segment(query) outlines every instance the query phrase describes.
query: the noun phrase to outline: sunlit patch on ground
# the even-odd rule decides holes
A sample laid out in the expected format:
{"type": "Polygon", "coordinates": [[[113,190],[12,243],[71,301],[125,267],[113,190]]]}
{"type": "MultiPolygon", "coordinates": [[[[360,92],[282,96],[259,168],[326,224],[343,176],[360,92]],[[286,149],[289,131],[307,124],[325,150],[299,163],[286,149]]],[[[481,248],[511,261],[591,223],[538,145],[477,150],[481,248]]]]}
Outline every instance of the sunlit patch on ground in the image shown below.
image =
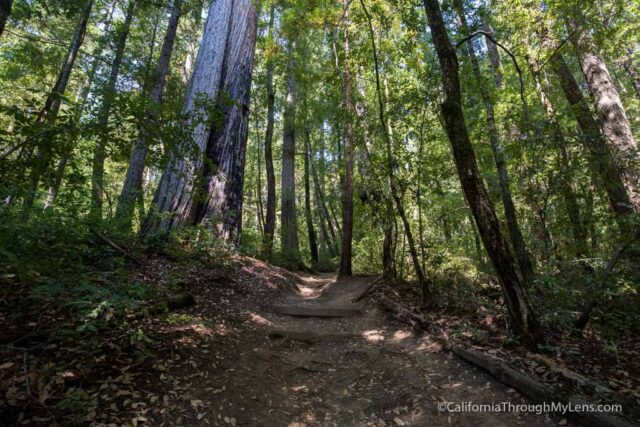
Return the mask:
{"type": "Polygon", "coordinates": [[[369,331],[364,331],[361,335],[367,342],[372,343],[380,343],[384,341],[385,339],[384,331],[382,330],[367,330],[369,331]]]}
{"type": "Polygon", "coordinates": [[[249,315],[248,316],[252,322],[261,325],[273,325],[273,322],[272,322],[264,317],[255,313],[251,312],[247,314],[249,315]]]}
{"type": "Polygon", "coordinates": [[[400,342],[404,340],[413,336],[414,336],[413,332],[412,332],[408,330],[399,330],[394,333],[392,339],[391,337],[391,342],[396,343],[400,342]]]}
{"type": "Polygon", "coordinates": [[[435,341],[434,341],[428,337],[424,337],[421,341],[417,348],[419,351],[428,352],[426,353],[438,352],[442,351],[442,345],[435,341]]]}

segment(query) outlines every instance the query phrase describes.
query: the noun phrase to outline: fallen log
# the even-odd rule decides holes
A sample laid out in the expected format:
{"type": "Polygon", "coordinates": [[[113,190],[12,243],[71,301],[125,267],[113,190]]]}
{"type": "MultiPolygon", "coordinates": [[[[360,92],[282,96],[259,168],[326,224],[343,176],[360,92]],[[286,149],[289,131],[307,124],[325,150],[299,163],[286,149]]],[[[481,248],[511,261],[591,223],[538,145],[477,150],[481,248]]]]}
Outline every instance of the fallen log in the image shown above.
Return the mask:
{"type": "Polygon", "coordinates": [[[531,360],[543,364],[551,371],[557,374],[587,390],[587,391],[602,395],[612,395],[615,393],[609,387],[595,380],[573,371],[549,358],[543,355],[534,353],[527,353],[526,357],[531,360]]]}
{"type": "Polygon", "coordinates": [[[90,230],[93,234],[99,238],[109,246],[114,249],[123,254],[125,257],[130,259],[140,266],[143,262],[126,250],[121,247],[104,235],[95,229],[91,228],[90,230]]]}
{"type": "Polygon", "coordinates": [[[388,298],[383,296],[378,301],[382,308],[391,313],[399,321],[410,324],[415,330],[425,330],[429,323],[423,318],[415,313],[403,307],[394,301],[388,298]]]}
{"type": "MultiPolygon", "coordinates": [[[[494,377],[537,403],[547,403],[558,402],[564,405],[570,405],[574,409],[579,405],[583,407],[591,406],[595,407],[596,405],[576,397],[564,398],[558,395],[554,390],[542,383],[508,366],[501,361],[477,351],[463,348],[459,346],[450,346],[452,352],[468,362],[483,369],[494,377]]],[[[603,412],[596,412],[584,411],[582,412],[568,412],[564,415],[588,427],[637,427],[637,425],[625,419],[603,412]]]]}

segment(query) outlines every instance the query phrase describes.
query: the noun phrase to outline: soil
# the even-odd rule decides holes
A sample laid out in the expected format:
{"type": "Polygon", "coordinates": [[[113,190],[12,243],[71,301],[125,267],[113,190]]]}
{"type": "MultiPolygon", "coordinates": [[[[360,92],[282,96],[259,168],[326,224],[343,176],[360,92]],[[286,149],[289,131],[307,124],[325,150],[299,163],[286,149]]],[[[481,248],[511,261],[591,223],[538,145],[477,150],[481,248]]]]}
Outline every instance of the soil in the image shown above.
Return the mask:
{"type": "MultiPolygon", "coordinates": [[[[504,386],[479,370],[442,351],[441,346],[428,336],[417,336],[406,325],[396,324],[369,299],[353,303],[371,284],[374,278],[359,277],[338,281],[331,275],[287,277],[297,283],[276,289],[275,295],[269,295],[257,306],[253,306],[250,299],[234,300],[239,315],[233,323],[219,322],[204,327],[202,321],[218,321],[202,304],[188,312],[198,312],[199,320],[182,329],[186,332],[182,339],[173,341],[171,361],[170,373],[159,378],[167,392],[157,400],[165,402],[164,407],[148,409],[144,416],[150,424],[167,425],[318,426],[377,426],[410,425],[510,426],[519,425],[541,426],[567,422],[559,418],[553,420],[547,415],[509,412],[449,413],[437,410],[441,402],[472,403],[527,402],[517,392],[504,386]],[[304,317],[279,314],[276,307],[303,307],[311,313],[324,308],[357,308],[360,313],[347,317],[304,317]]],[[[256,260],[249,268],[258,270],[271,268],[256,260]]]]}
{"type": "Polygon", "coordinates": [[[527,402],[523,397],[478,369],[443,351],[435,338],[427,334],[416,335],[410,327],[396,322],[380,309],[374,297],[364,295],[376,278],[358,277],[337,281],[333,275],[297,275],[254,259],[237,256],[226,269],[196,265],[179,272],[171,261],[161,258],[148,258],[143,267],[132,273],[133,279],[168,287],[180,276],[181,288],[195,297],[197,305],[167,314],[131,319],[127,330],[139,330],[142,339],[133,341],[121,328],[99,330],[94,349],[68,342],[48,344],[20,343],[38,349],[27,352],[13,347],[1,355],[0,376],[0,424],[76,425],[235,426],[426,426],[453,425],[464,426],[567,425],[562,417],[520,412],[448,412],[437,409],[444,403],[498,404],[505,401],[515,405],[527,402]],[[320,313],[339,313],[342,317],[315,317],[320,313]],[[293,307],[298,316],[283,314],[293,307]]]}

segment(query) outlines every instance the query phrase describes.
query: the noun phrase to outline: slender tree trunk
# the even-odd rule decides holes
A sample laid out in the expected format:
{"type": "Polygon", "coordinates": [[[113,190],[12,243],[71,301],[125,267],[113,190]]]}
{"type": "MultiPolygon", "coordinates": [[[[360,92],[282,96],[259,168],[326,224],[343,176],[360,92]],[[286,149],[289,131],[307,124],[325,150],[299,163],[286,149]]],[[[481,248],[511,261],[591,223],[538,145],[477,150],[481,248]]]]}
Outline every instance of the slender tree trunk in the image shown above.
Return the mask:
{"type": "Polygon", "coordinates": [[[530,69],[535,81],[536,86],[541,102],[550,121],[551,132],[553,140],[559,151],[562,168],[561,169],[562,174],[559,183],[572,230],[575,244],[577,258],[582,258],[588,256],[588,248],[586,235],[581,217],[579,205],[575,192],[571,183],[570,166],[568,155],[566,149],[567,143],[559,123],[558,123],[554,109],[544,87],[540,74],[535,68],[535,64],[531,63],[531,59],[528,57],[530,69]]]}
{"type": "MultiPolygon", "coordinates": [[[[88,0],[81,12],[70,44],[55,84],[47,98],[46,102],[37,119],[38,123],[50,126],[55,122],[59,113],[63,96],[65,92],[77,57],[85,35],[87,26],[93,5],[93,0],[88,0]]],[[[30,172],[28,193],[25,199],[25,207],[31,207],[35,199],[41,178],[47,167],[54,149],[53,144],[57,138],[54,136],[43,138],[36,152],[34,164],[30,172]]]]}
{"type": "Polygon", "coordinates": [[[203,172],[205,156],[209,142],[213,118],[208,116],[207,110],[199,107],[203,101],[212,106],[216,104],[222,82],[225,55],[234,9],[234,0],[218,0],[211,3],[200,46],[191,79],[188,86],[183,107],[183,115],[186,128],[191,128],[190,138],[178,147],[179,153],[170,157],[165,167],[154,197],[152,207],[142,230],[145,235],[153,231],[166,232],[194,221],[197,192],[201,187],[196,188],[196,184],[203,172]],[[192,147],[196,147],[196,152],[193,156],[186,155],[192,147]]]}
{"type": "Polygon", "coordinates": [[[314,265],[317,265],[319,261],[318,252],[318,247],[316,234],[313,222],[313,218],[311,206],[310,174],[310,168],[311,156],[310,158],[311,148],[310,134],[306,122],[304,127],[305,137],[304,169],[305,212],[306,219],[308,236],[311,258],[314,265]]]}
{"type": "Polygon", "coordinates": [[[6,22],[11,12],[13,0],[0,0],[0,36],[2,36],[5,28],[6,22]]]}
{"type": "MultiPolygon", "coordinates": [[[[515,207],[510,188],[510,184],[505,157],[496,122],[494,108],[490,93],[483,78],[477,58],[471,42],[467,41],[467,55],[471,63],[474,76],[478,83],[480,95],[484,105],[490,142],[494,159],[498,173],[499,188],[505,212],[505,216],[511,241],[525,286],[530,288],[534,279],[534,271],[518,221],[515,207]]],[[[463,35],[469,35],[470,31],[467,23],[462,0],[455,0],[454,4],[459,18],[460,25],[463,35]]]]}
{"type": "Polygon", "coordinates": [[[218,238],[239,247],[241,240],[244,176],[245,161],[249,124],[249,104],[257,31],[257,14],[251,0],[234,0],[232,20],[227,41],[220,91],[225,97],[223,104],[218,107],[224,118],[221,125],[217,124],[215,119],[210,133],[203,173],[206,197],[203,203],[198,203],[195,214],[196,223],[203,222],[212,229],[218,238]]]}
{"type": "Polygon", "coordinates": [[[343,84],[344,108],[346,117],[345,130],[346,130],[345,141],[345,154],[344,161],[345,169],[342,217],[342,239],[341,260],[338,273],[338,277],[352,276],[352,244],[353,222],[353,152],[354,136],[353,123],[354,109],[352,97],[352,89],[351,74],[349,62],[350,56],[350,52],[349,29],[350,23],[348,10],[349,6],[349,0],[343,0],[344,25],[343,29],[344,45],[343,84]]]}
{"type": "Polygon", "coordinates": [[[392,140],[390,127],[387,121],[385,104],[380,83],[378,56],[375,41],[375,34],[371,18],[363,0],[359,0],[367,17],[374,59],[376,83],[376,88],[379,106],[379,116],[386,144],[387,169],[391,194],[402,221],[413,265],[418,282],[422,291],[423,301],[424,304],[430,302],[432,290],[423,272],[408,218],[405,212],[400,195],[397,188],[394,173],[394,166],[396,162],[393,155],[392,148],[392,140]]]}
{"type": "MultiPolygon", "coordinates": [[[[50,208],[53,204],[56,198],[63,179],[67,164],[73,150],[73,146],[76,141],[75,138],[62,147],[62,152],[58,161],[49,186],[45,203],[45,209],[50,208]]],[[[79,120],[82,116],[88,97],[101,61],[100,60],[105,44],[104,40],[100,40],[93,54],[90,70],[84,83],[79,91],[76,115],[79,120]]],[[[103,22],[104,26],[103,37],[109,32],[117,2],[114,1],[111,6],[108,12],[107,17],[103,22]]]]}
{"type": "Polygon", "coordinates": [[[383,225],[384,231],[384,236],[382,250],[382,258],[383,268],[382,279],[386,281],[392,280],[396,275],[394,267],[393,240],[393,209],[390,205],[387,210],[390,210],[389,215],[389,220],[383,225]]]}
{"type": "Polygon", "coordinates": [[[620,216],[634,213],[634,209],[618,168],[594,118],[571,71],[560,53],[555,53],[551,60],[553,70],[559,80],[564,93],[571,107],[582,134],[582,139],[590,153],[589,159],[591,168],[599,174],[606,192],[613,211],[620,216]]]}
{"type": "MultiPolygon", "coordinates": [[[[491,38],[485,35],[485,41],[492,71],[495,82],[497,88],[501,87],[502,83],[503,77],[501,69],[501,60],[499,52],[497,46],[491,39],[491,38]]],[[[495,38],[494,32],[492,27],[488,21],[486,16],[482,16],[482,30],[495,38]]]]}
{"type": "MultiPolygon", "coordinates": [[[[265,222],[263,202],[262,166],[262,155],[261,148],[258,144],[257,149],[257,171],[256,194],[256,206],[258,225],[259,231],[264,239],[264,228],[265,222]]],[[[260,137],[259,126],[259,121],[257,111],[257,109],[254,109],[255,123],[255,141],[258,141],[260,137]]]]}
{"type": "Polygon", "coordinates": [[[628,76],[635,91],[636,98],[640,99],[640,73],[637,68],[634,64],[630,52],[629,55],[625,58],[623,62],[623,66],[628,76]]]}
{"type": "Polygon", "coordinates": [[[104,165],[106,158],[106,150],[109,139],[109,127],[108,120],[111,112],[111,108],[116,94],[116,85],[119,74],[121,64],[124,57],[124,52],[132,21],[136,5],[136,0],[129,0],[124,22],[117,32],[114,58],[107,82],[104,88],[101,107],[98,113],[97,118],[99,124],[104,125],[104,129],[98,137],[94,150],[92,166],[92,190],[91,211],[90,216],[94,221],[98,221],[102,220],[102,212],[104,188],[104,165]]]}
{"type": "MultiPolygon", "coordinates": [[[[264,143],[266,176],[267,184],[267,196],[266,217],[263,244],[263,249],[264,253],[267,257],[272,254],[276,220],[276,182],[274,169],[272,148],[273,144],[274,122],[274,114],[275,94],[273,82],[274,65],[272,59],[267,62],[266,79],[267,101],[267,124],[264,143]]],[[[275,9],[275,0],[273,0],[271,6],[268,31],[268,37],[273,39],[273,32],[275,9]]]]}
{"type": "MultiPolygon", "coordinates": [[[[583,27],[576,40],[577,49],[581,54],[582,68],[591,93],[595,100],[595,109],[599,118],[603,136],[612,154],[614,162],[618,169],[630,200],[636,213],[640,213],[640,158],[637,145],[632,133],[630,124],[625,112],[621,99],[615,87],[603,57],[598,54],[594,41],[588,28],[583,27]]],[[[582,16],[581,12],[577,10],[577,16],[582,16]]]]}
{"type": "Polygon", "coordinates": [[[138,135],[132,151],[127,172],[116,210],[116,218],[126,229],[130,228],[134,210],[134,204],[142,195],[142,183],[145,163],[151,138],[150,131],[153,132],[159,124],[158,108],[161,103],[165,85],[169,71],[169,67],[181,12],[181,6],[182,0],[170,0],[172,4],[171,14],[168,23],[162,46],[152,79],[147,115],[148,119],[145,125],[138,129],[138,135]]]}
{"type": "Polygon", "coordinates": [[[334,258],[339,252],[337,248],[336,237],[335,231],[331,222],[320,183],[317,171],[313,163],[310,165],[314,184],[316,199],[319,209],[321,229],[326,241],[329,254],[331,258],[334,258]],[[322,225],[326,223],[326,226],[322,225]]]}
{"type": "Polygon", "coordinates": [[[281,180],[281,251],[286,260],[293,268],[297,268],[300,262],[298,233],[297,226],[297,216],[295,182],[296,126],[296,111],[298,84],[296,74],[297,63],[295,58],[297,47],[297,40],[294,38],[289,40],[287,50],[288,54],[287,67],[287,91],[283,119],[282,173],[281,180]]]}
{"type": "Polygon", "coordinates": [[[492,203],[485,188],[477,166],[475,155],[467,130],[463,114],[456,52],[451,44],[442,17],[438,0],[424,0],[429,26],[442,72],[444,96],[444,101],[441,106],[446,131],[451,143],[454,158],[463,190],[471,208],[486,249],[497,273],[502,287],[505,300],[510,316],[514,333],[520,337],[526,345],[534,346],[541,338],[540,328],[528,299],[527,293],[515,268],[514,261],[502,232],[492,203]]]}

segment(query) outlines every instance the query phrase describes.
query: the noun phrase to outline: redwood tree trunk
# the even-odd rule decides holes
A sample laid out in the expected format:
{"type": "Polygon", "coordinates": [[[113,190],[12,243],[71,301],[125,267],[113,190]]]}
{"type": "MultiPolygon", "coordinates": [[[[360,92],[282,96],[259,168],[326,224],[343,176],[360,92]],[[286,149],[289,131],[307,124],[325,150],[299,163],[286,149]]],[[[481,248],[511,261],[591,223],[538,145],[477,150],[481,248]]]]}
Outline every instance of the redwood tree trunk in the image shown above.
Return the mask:
{"type": "Polygon", "coordinates": [[[281,251],[284,257],[291,267],[297,268],[300,262],[298,233],[297,226],[297,216],[295,182],[296,126],[296,109],[298,85],[296,73],[297,64],[295,59],[297,40],[293,37],[288,43],[287,77],[286,75],[287,89],[283,119],[282,169],[281,184],[281,251]]]}
{"type": "MultiPolygon", "coordinates": [[[[494,108],[490,93],[483,78],[471,41],[467,41],[467,55],[471,64],[474,76],[478,84],[480,95],[484,105],[490,142],[494,159],[498,173],[499,188],[504,208],[510,238],[525,286],[530,288],[534,279],[534,271],[517,218],[516,210],[510,188],[510,184],[505,157],[496,122],[494,108]]],[[[465,36],[470,34],[469,28],[465,15],[462,0],[455,0],[454,4],[458,15],[462,32],[465,36]]]]}
{"type": "Polygon", "coordinates": [[[467,130],[462,108],[457,56],[448,36],[442,17],[438,0],[424,0],[429,25],[442,73],[444,96],[444,101],[441,106],[446,131],[450,141],[454,158],[463,190],[471,208],[485,247],[497,273],[503,290],[504,297],[510,316],[514,333],[520,336],[526,345],[535,345],[541,338],[540,328],[528,299],[527,293],[515,268],[514,261],[502,232],[492,203],[488,195],[478,169],[474,151],[467,130]]]}
{"type": "Polygon", "coordinates": [[[214,124],[210,133],[203,173],[206,194],[204,203],[198,205],[195,218],[196,223],[203,222],[214,231],[217,237],[239,247],[241,235],[245,158],[249,124],[249,106],[257,27],[257,14],[251,0],[235,0],[231,27],[229,32],[222,75],[220,92],[225,98],[219,109],[225,116],[221,126],[214,124]]]}
{"type": "Polygon", "coordinates": [[[208,117],[206,109],[197,108],[197,104],[204,102],[210,106],[215,105],[221,84],[225,52],[234,9],[234,0],[218,0],[211,3],[195,65],[185,98],[183,109],[185,127],[190,128],[190,138],[177,148],[178,152],[171,156],[165,167],[153,200],[152,206],[142,231],[147,234],[153,231],[167,232],[193,221],[196,195],[195,181],[201,176],[213,118],[208,117]],[[190,156],[186,154],[194,146],[196,150],[195,155],[190,156]]]}
{"type": "Polygon", "coordinates": [[[345,171],[344,178],[342,220],[342,243],[340,267],[339,266],[338,277],[352,276],[352,243],[353,221],[353,153],[354,133],[352,120],[354,115],[354,110],[352,96],[352,91],[351,74],[349,62],[350,55],[349,32],[349,27],[350,23],[348,11],[349,5],[349,0],[343,0],[344,22],[344,52],[343,81],[344,108],[346,119],[345,152],[344,159],[345,171]]]}
{"type": "Polygon", "coordinates": [[[612,154],[603,137],[596,121],[593,116],[571,71],[560,53],[556,53],[551,59],[551,65],[560,82],[563,91],[571,107],[582,134],[582,138],[590,153],[589,160],[592,169],[599,174],[608,197],[612,210],[619,215],[634,214],[634,208],[631,203],[630,196],[623,182],[622,176],[615,163],[612,154]]]}
{"type": "MultiPolygon", "coordinates": [[[[273,144],[274,122],[274,115],[275,93],[273,83],[273,79],[274,65],[272,60],[268,60],[266,69],[267,111],[267,123],[265,135],[264,146],[265,164],[267,187],[266,217],[264,230],[263,249],[265,256],[271,256],[273,249],[273,244],[276,221],[276,182],[273,161],[273,155],[272,148],[273,144]]],[[[273,0],[271,5],[268,34],[270,38],[273,36],[273,30],[275,10],[275,0],[273,0]]]]}
{"type": "Polygon", "coordinates": [[[109,126],[108,121],[115,96],[117,80],[124,55],[124,52],[132,21],[136,5],[136,0],[130,0],[127,9],[124,22],[117,32],[115,49],[115,53],[110,72],[107,82],[104,88],[102,102],[97,118],[99,124],[105,126],[98,138],[94,149],[92,167],[92,188],[91,211],[90,215],[93,220],[98,221],[102,219],[102,211],[104,187],[104,165],[106,157],[106,150],[109,140],[109,126]]]}
{"type": "Polygon", "coordinates": [[[615,87],[603,57],[597,53],[595,43],[588,28],[583,27],[577,39],[578,50],[582,53],[581,58],[582,68],[591,93],[595,100],[595,109],[598,115],[603,136],[613,156],[613,160],[619,171],[628,195],[635,211],[640,214],[640,158],[636,142],[631,131],[631,127],[620,97],[615,87]]]}
{"type": "Polygon", "coordinates": [[[149,130],[154,131],[158,123],[157,110],[161,102],[167,76],[169,72],[169,66],[181,12],[181,6],[182,0],[173,0],[171,15],[169,19],[160,54],[152,80],[149,96],[149,110],[147,114],[148,120],[146,124],[138,130],[138,137],[135,142],[130,159],[129,165],[121,193],[118,202],[116,213],[116,217],[126,228],[130,227],[136,201],[142,196],[142,181],[150,137],[149,130]]]}

